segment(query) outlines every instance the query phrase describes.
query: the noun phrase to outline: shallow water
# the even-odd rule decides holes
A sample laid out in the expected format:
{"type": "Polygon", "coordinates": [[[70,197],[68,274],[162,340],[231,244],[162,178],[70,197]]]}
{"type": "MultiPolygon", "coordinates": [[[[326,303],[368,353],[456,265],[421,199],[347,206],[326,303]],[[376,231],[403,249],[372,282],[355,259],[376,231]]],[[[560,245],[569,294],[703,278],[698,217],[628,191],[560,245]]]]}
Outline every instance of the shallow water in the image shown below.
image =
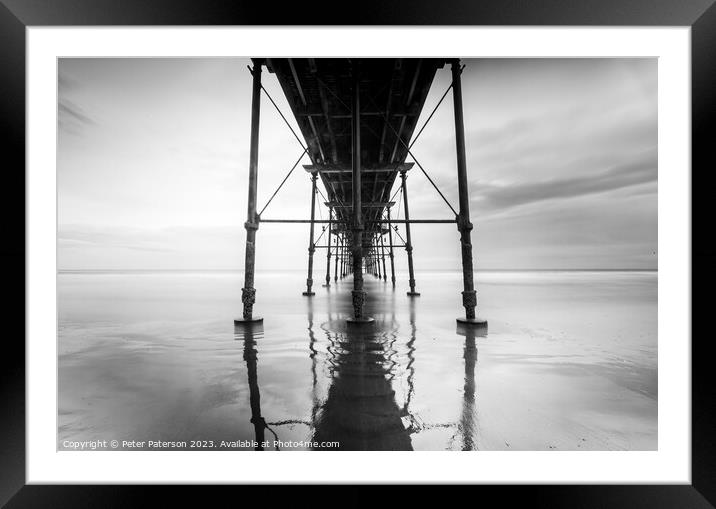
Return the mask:
{"type": "Polygon", "coordinates": [[[479,298],[478,314],[489,321],[488,329],[459,330],[454,319],[462,313],[460,272],[417,274],[419,298],[407,298],[404,274],[395,288],[366,274],[366,312],[377,320],[373,333],[347,333],[344,319],[350,314],[351,277],[322,288],[317,278],[314,298],[302,297],[305,273],[257,274],[255,314],[265,317],[262,327],[234,328],[233,318],[241,314],[240,290],[244,279],[239,272],[121,272],[115,273],[62,273],[58,276],[59,328],[59,390],[58,449],[71,449],[74,441],[119,440],[119,449],[177,448],[253,449],[266,439],[265,449],[440,450],[648,450],[657,449],[657,276],[655,272],[480,272],[475,275],[479,298]],[[178,444],[150,445],[149,441],[172,441],[178,444]]]}

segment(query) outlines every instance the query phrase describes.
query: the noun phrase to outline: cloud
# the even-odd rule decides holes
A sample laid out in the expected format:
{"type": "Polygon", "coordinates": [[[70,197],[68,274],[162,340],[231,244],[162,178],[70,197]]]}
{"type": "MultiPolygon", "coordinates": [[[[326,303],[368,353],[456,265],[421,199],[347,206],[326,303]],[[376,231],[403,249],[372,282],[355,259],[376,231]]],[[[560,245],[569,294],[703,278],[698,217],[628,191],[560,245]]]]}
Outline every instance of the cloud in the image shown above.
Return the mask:
{"type": "MultiPolygon", "coordinates": [[[[240,268],[243,263],[251,84],[243,62],[230,59],[63,59],[59,81],[58,205],[60,266],[67,268],[240,268]]],[[[657,140],[656,61],[613,59],[487,59],[468,62],[463,81],[468,169],[476,251],[481,267],[620,267],[652,264],[652,245],[656,245],[657,140]]],[[[449,96],[430,122],[414,150],[421,164],[456,209],[458,202],[453,114],[449,96]]],[[[259,152],[259,208],[267,201],[299,154],[294,138],[267,101],[263,103],[259,152]]],[[[260,268],[304,268],[308,226],[265,224],[258,235],[257,256],[260,268]]],[[[411,234],[420,251],[414,262],[424,268],[459,268],[459,244],[455,225],[416,225],[411,234]]],[[[310,209],[310,182],[299,166],[264,214],[264,218],[308,217],[310,209]]],[[[450,218],[454,216],[417,166],[408,174],[410,207],[413,218],[450,218]]],[[[439,72],[424,114],[428,115],[452,79],[448,68],[439,72]]],[[[289,111],[276,77],[266,73],[265,85],[283,111],[289,111]]],[[[398,204],[393,216],[404,214],[398,204]]]]}
{"type": "Polygon", "coordinates": [[[91,118],[78,106],[66,99],[62,98],[58,100],[58,125],[62,131],[72,134],[79,134],[84,127],[94,125],[97,123],[91,118]]]}
{"type": "Polygon", "coordinates": [[[657,177],[657,169],[656,150],[644,154],[636,160],[615,165],[599,173],[562,178],[557,178],[534,182],[516,182],[505,185],[498,185],[480,182],[475,182],[473,186],[478,192],[474,195],[474,199],[481,208],[491,211],[496,211],[536,202],[601,193],[656,181],[657,177]]]}

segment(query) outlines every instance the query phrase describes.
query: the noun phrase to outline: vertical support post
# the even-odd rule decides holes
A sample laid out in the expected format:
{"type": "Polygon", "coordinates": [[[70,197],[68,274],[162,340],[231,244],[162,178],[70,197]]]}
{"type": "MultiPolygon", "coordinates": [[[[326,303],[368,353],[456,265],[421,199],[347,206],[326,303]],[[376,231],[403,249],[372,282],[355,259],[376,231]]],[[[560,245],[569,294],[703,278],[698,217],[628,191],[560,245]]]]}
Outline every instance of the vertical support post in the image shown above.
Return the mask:
{"type": "Polygon", "coordinates": [[[475,308],[477,304],[477,296],[474,288],[473,273],[473,263],[471,237],[472,224],[470,219],[465,148],[460,60],[456,59],[451,62],[456,145],[459,200],[459,213],[457,219],[457,225],[460,235],[463,276],[463,286],[462,299],[466,314],[465,318],[457,318],[458,322],[463,323],[486,324],[484,320],[476,318],[475,308]]]}
{"type": "Polygon", "coordinates": [[[387,282],[387,276],[385,260],[385,251],[383,231],[382,228],[383,228],[382,223],[379,225],[380,231],[380,235],[381,253],[381,257],[383,273],[383,280],[387,282]]]}
{"type": "Polygon", "coordinates": [[[402,187],[404,202],[406,237],[406,250],[408,257],[409,279],[409,285],[410,289],[406,294],[411,297],[419,296],[421,294],[415,291],[415,285],[413,261],[412,253],[413,249],[411,239],[411,234],[409,218],[409,211],[406,176],[406,170],[401,171],[402,187]]]}
{"type": "Polygon", "coordinates": [[[325,287],[330,287],[330,273],[331,251],[331,242],[332,230],[333,208],[329,206],[329,212],[328,235],[327,252],[326,275],[325,279],[326,281],[325,287]]]}
{"type": "Polygon", "coordinates": [[[341,278],[342,280],[345,276],[345,259],[346,261],[345,254],[345,240],[344,235],[341,235],[341,278]]]}
{"type": "Polygon", "coordinates": [[[340,234],[336,233],[336,245],[335,249],[334,272],[334,282],[337,282],[338,278],[338,265],[339,257],[342,256],[341,249],[339,246],[339,235],[340,234]]]}
{"type": "Polygon", "coordinates": [[[388,232],[389,236],[389,254],[391,269],[391,276],[392,286],[395,287],[396,278],[395,278],[394,255],[393,241],[392,232],[392,226],[390,214],[390,207],[388,207],[387,210],[388,232]]]}
{"type": "Polygon", "coordinates": [[[374,236],[374,241],[375,263],[377,275],[377,278],[380,279],[382,278],[381,268],[380,263],[380,259],[378,242],[378,238],[374,236]]]}
{"type": "Polygon", "coordinates": [[[354,283],[352,293],[353,317],[348,319],[348,323],[360,324],[373,322],[373,318],[363,316],[363,307],[366,294],[363,289],[363,233],[364,227],[362,220],[361,141],[360,82],[358,63],[354,60],[352,68],[353,87],[352,94],[352,201],[353,205],[352,216],[352,225],[353,241],[351,246],[352,250],[352,259],[354,275],[354,283]]]}
{"type": "Polygon", "coordinates": [[[314,236],[315,205],[317,190],[317,172],[313,172],[311,176],[312,187],[311,208],[310,231],[310,235],[308,251],[308,273],[306,282],[307,286],[307,290],[301,295],[308,296],[312,296],[316,294],[312,291],[313,280],[312,278],[313,268],[313,256],[315,251],[314,236]]]}
{"type": "Polygon", "coordinates": [[[259,132],[260,118],[261,76],[263,60],[258,58],[253,60],[254,64],[252,72],[252,106],[250,144],[247,220],[244,224],[246,231],[245,266],[244,273],[244,285],[242,289],[243,316],[234,320],[235,324],[257,322],[262,321],[261,317],[253,316],[253,305],[255,301],[254,275],[255,267],[255,239],[260,219],[256,211],[257,199],[257,183],[259,132]]]}

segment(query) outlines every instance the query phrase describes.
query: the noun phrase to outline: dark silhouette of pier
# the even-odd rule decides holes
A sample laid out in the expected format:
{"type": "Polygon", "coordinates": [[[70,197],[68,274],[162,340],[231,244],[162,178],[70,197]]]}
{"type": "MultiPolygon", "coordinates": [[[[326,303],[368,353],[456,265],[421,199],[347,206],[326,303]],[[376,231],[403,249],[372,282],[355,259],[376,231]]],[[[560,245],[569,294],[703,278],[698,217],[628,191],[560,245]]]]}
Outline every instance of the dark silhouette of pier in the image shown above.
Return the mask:
{"type": "MultiPolygon", "coordinates": [[[[317,444],[329,442],[337,445],[329,448],[317,446],[316,450],[413,450],[411,436],[429,427],[452,428],[462,450],[475,450],[477,429],[475,418],[476,395],[475,372],[477,360],[476,338],[486,335],[486,327],[457,324],[456,336],[464,336],[464,385],[461,416],[455,422],[437,423],[424,423],[414,417],[411,410],[411,399],[414,393],[416,324],[417,319],[414,307],[411,303],[408,327],[402,328],[395,318],[394,293],[389,288],[374,289],[380,302],[366,308],[376,316],[371,328],[349,326],[340,318],[353,305],[347,293],[333,293],[325,315],[316,316],[311,301],[307,305],[307,326],[308,354],[311,360],[312,405],[309,417],[297,416],[276,422],[262,414],[260,391],[260,358],[263,323],[254,323],[236,328],[235,339],[243,343],[243,358],[246,363],[252,423],[257,444],[281,438],[281,427],[285,425],[302,425],[306,427],[306,439],[317,444]],[[399,372],[406,373],[407,390],[402,403],[397,402],[393,381],[399,372]],[[323,396],[318,395],[319,373],[328,373],[329,385],[323,396]],[[321,354],[316,348],[317,342],[325,342],[325,353],[321,354]]],[[[265,450],[259,445],[255,450],[265,450]]]]}
{"type": "Polygon", "coordinates": [[[244,282],[242,290],[243,315],[235,320],[238,325],[262,321],[252,310],[257,297],[254,282],[256,233],[262,223],[305,223],[310,224],[305,297],[315,297],[313,262],[316,249],[326,249],[327,264],[324,288],[341,278],[352,275],[351,312],[346,321],[354,326],[372,324],[375,318],[365,313],[364,273],[387,282],[389,266],[391,284],[395,286],[395,249],[404,248],[407,254],[410,298],[419,297],[414,271],[411,225],[437,223],[455,224],[459,233],[463,274],[462,302],[466,313],[457,319],[459,323],[482,326],[486,322],[476,315],[477,297],[474,284],[470,218],[464,132],[461,75],[463,67],[458,59],[406,59],[394,58],[372,59],[275,59],[253,58],[251,70],[253,81],[244,282]],[[450,90],[453,97],[459,202],[458,211],[453,207],[415,156],[412,147],[450,90]],[[258,151],[261,93],[266,94],[293,134],[303,152],[266,204],[259,211],[256,200],[259,171],[258,151]],[[264,218],[263,213],[306,154],[312,162],[303,168],[311,175],[311,217],[304,219],[264,218]],[[446,218],[414,219],[409,214],[408,175],[417,169],[428,179],[454,216],[446,218]],[[418,128],[418,121],[437,70],[447,65],[451,68],[452,82],[422,126],[418,128]],[[286,117],[262,85],[263,68],[277,78],[301,132],[295,132],[286,117]],[[316,203],[320,198],[328,209],[328,220],[317,220],[315,216],[316,203]],[[390,210],[397,205],[402,207],[404,219],[396,219],[390,210]],[[315,227],[318,222],[327,226],[317,239],[315,227]],[[326,233],[324,244],[318,244],[326,233]]]}

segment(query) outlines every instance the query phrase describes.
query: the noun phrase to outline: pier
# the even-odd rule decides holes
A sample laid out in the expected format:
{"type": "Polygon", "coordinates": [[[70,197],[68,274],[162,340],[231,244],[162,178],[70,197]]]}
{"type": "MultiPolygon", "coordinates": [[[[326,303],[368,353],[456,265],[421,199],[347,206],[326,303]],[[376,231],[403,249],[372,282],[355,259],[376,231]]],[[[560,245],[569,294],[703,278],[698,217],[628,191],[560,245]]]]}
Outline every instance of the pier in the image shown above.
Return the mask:
{"type": "Polygon", "coordinates": [[[333,283],[352,275],[352,312],[346,322],[353,326],[368,326],[375,321],[365,313],[366,292],[364,285],[364,274],[387,282],[389,267],[391,284],[395,287],[395,250],[404,249],[407,257],[409,289],[405,296],[411,299],[420,297],[413,262],[414,252],[411,235],[412,225],[441,223],[457,225],[461,249],[463,281],[462,301],[465,312],[456,319],[461,324],[484,326],[487,322],[476,315],[477,295],[474,282],[467,164],[466,160],[461,77],[463,67],[459,59],[273,59],[253,58],[250,70],[252,77],[252,98],[247,217],[242,316],[234,320],[237,325],[263,321],[252,311],[258,295],[253,281],[256,269],[255,250],[260,223],[284,223],[309,224],[305,298],[315,297],[314,257],[318,249],[325,249],[327,262],[324,287],[331,287],[331,265],[333,261],[333,283]],[[411,149],[445,98],[451,91],[454,108],[457,173],[459,201],[456,211],[415,156],[411,149]],[[260,164],[258,158],[261,94],[265,94],[292,133],[302,153],[263,208],[258,211],[257,190],[260,164]],[[271,202],[306,155],[312,163],[302,167],[310,176],[310,217],[305,219],[262,217],[271,202]],[[417,170],[426,177],[450,210],[452,217],[436,218],[410,218],[408,180],[417,170]],[[421,127],[418,122],[437,70],[450,66],[452,82],[421,127]],[[278,80],[299,129],[298,134],[261,83],[264,69],[278,80]],[[328,208],[328,219],[316,219],[316,205],[328,208]],[[403,220],[390,213],[397,207],[403,211],[403,220]],[[322,233],[316,237],[316,225],[322,226],[322,233]]]}

